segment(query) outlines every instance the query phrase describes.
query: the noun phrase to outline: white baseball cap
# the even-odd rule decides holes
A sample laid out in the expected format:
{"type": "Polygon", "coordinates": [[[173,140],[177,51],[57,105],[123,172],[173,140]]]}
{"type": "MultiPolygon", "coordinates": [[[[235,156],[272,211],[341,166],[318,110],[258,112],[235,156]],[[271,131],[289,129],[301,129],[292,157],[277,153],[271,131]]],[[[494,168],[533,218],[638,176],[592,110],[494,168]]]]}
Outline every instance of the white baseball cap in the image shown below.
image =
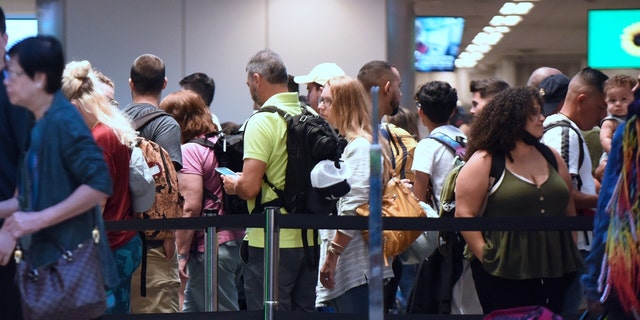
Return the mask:
{"type": "Polygon", "coordinates": [[[294,76],[294,82],[301,84],[310,83],[314,82],[319,84],[323,86],[331,79],[337,77],[346,75],[342,68],[340,68],[337,64],[328,62],[326,63],[322,63],[315,66],[308,75],[294,76]]]}

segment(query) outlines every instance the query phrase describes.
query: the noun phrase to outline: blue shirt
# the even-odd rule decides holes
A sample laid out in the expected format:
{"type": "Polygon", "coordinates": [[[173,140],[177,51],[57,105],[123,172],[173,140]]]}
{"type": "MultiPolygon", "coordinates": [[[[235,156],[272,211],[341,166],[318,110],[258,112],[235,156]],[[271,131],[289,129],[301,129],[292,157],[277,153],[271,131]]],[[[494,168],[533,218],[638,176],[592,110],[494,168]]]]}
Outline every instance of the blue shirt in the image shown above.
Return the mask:
{"type": "MultiPolygon", "coordinates": [[[[102,151],[96,143],[78,110],[58,91],[54,96],[51,106],[35,124],[31,132],[31,142],[20,168],[19,196],[20,208],[24,211],[38,211],[55,205],[66,199],[82,184],[107,194],[111,194],[112,184],[108,168],[104,160],[102,151]]],[[[99,206],[95,206],[86,212],[36,232],[30,236],[30,245],[26,248],[31,264],[36,267],[53,262],[61,256],[60,251],[51,241],[57,242],[67,249],[71,250],[91,236],[92,229],[97,226],[101,230],[100,254],[106,286],[112,287],[119,283],[117,274],[105,232],[99,206]]]]}

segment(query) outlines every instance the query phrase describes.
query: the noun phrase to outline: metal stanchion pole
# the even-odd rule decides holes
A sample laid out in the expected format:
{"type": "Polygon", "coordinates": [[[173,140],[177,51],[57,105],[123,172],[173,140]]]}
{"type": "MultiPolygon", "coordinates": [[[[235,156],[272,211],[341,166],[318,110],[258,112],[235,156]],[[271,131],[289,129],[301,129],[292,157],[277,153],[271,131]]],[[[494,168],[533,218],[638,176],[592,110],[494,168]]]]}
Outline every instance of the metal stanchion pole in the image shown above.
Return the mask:
{"type": "Polygon", "coordinates": [[[271,320],[275,319],[275,312],[278,308],[278,277],[279,255],[279,229],[276,223],[276,217],[279,212],[279,208],[273,207],[267,207],[265,210],[265,216],[266,220],[265,227],[264,264],[264,298],[265,320],[271,320]]]}
{"type": "Polygon", "coordinates": [[[368,287],[369,291],[369,320],[381,320],[384,318],[383,285],[382,236],[382,213],[381,209],[382,203],[382,167],[381,147],[378,140],[380,126],[378,114],[379,106],[378,97],[379,87],[375,86],[371,88],[372,106],[372,119],[373,137],[370,152],[370,212],[368,220],[369,222],[369,277],[368,287]]]}
{"type": "MultiPolygon", "coordinates": [[[[211,226],[206,229],[205,236],[205,252],[204,256],[205,262],[204,271],[205,293],[204,291],[205,305],[205,312],[218,311],[218,305],[217,278],[218,272],[217,268],[218,264],[218,246],[217,229],[215,226],[211,226]]],[[[204,216],[217,216],[217,210],[209,209],[205,209],[203,212],[204,216]]]]}

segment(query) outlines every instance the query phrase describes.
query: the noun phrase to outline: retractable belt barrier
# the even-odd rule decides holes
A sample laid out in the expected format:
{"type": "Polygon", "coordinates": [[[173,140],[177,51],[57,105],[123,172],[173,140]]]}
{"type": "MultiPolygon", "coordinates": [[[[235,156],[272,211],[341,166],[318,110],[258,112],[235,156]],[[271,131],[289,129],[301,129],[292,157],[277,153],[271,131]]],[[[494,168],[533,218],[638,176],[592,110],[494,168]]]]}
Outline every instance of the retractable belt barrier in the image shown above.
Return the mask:
{"type": "MultiPolygon", "coordinates": [[[[545,230],[591,230],[593,226],[593,217],[578,217],[487,218],[382,218],[383,230],[415,230],[468,231],[509,230],[522,231],[545,230]]],[[[264,214],[252,214],[250,215],[233,215],[147,220],[105,221],[105,226],[108,231],[175,229],[239,228],[243,229],[249,227],[265,228],[267,223],[264,214]]],[[[325,216],[309,214],[278,214],[276,219],[272,220],[276,228],[311,229],[340,229],[361,230],[368,229],[368,218],[356,216],[325,216]]],[[[123,319],[128,320],[194,320],[205,319],[210,320],[215,312],[198,312],[192,313],[105,315],[102,319],[109,320],[123,319]]],[[[482,319],[484,315],[464,315],[410,314],[399,315],[385,314],[384,319],[392,320],[423,319],[482,319]]],[[[362,320],[369,319],[368,314],[317,313],[304,313],[305,320],[362,320]]],[[[265,319],[265,310],[249,311],[223,312],[225,320],[252,320],[265,319]]],[[[299,320],[302,313],[272,310],[271,318],[281,320],[299,320]]],[[[578,319],[578,315],[563,315],[564,319],[578,319]]]]}
{"type": "MultiPolygon", "coordinates": [[[[580,216],[578,217],[545,217],[515,218],[399,218],[383,217],[383,228],[387,230],[414,230],[467,231],[512,230],[516,231],[547,230],[591,230],[593,226],[593,217],[580,216]]],[[[108,231],[142,230],[163,229],[203,229],[213,226],[220,228],[230,228],[265,227],[265,217],[259,213],[251,215],[232,215],[166,219],[114,221],[105,221],[105,226],[108,231]]],[[[281,228],[308,229],[337,229],[364,230],[368,228],[368,222],[367,217],[350,216],[322,216],[311,214],[281,214],[277,220],[277,226],[281,228]]]]}

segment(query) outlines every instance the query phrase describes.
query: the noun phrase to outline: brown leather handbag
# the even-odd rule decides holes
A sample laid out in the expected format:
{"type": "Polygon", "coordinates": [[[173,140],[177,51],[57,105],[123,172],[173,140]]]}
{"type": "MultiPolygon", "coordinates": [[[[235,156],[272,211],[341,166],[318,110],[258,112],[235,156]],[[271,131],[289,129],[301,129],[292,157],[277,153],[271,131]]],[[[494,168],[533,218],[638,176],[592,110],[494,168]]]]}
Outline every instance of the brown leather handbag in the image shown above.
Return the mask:
{"type": "Polygon", "coordinates": [[[49,320],[92,319],[102,316],[106,310],[106,297],[101,264],[98,252],[99,231],[95,229],[92,236],[72,250],[68,250],[55,241],[51,241],[60,250],[62,255],[57,261],[37,268],[32,268],[28,258],[28,252],[23,253],[19,247],[16,251],[15,255],[17,266],[16,277],[21,296],[23,315],[25,319],[45,319],[49,320]]]}
{"type": "MultiPolygon", "coordinates": [[[[384,188],[382,198],[382,217],[426,217],[426,213],[423,208],[419,205],[419,200],[415,196],[399,179],[394,177],[389,180],[384,188]]],[[[386,266],[394,256],[395,257],[410,247],[415,240],[424,232],[420,230],[383,230],[382,238],[383,248],[383,255],[386,266]]],[[[369,216],[370,212],[369,205],[370,204],[366,203],[356,208],[356,214],[360,216],[369,216]]],[[[368,230],[363,230],[362,235],[368,243],[368,230]]]]}

